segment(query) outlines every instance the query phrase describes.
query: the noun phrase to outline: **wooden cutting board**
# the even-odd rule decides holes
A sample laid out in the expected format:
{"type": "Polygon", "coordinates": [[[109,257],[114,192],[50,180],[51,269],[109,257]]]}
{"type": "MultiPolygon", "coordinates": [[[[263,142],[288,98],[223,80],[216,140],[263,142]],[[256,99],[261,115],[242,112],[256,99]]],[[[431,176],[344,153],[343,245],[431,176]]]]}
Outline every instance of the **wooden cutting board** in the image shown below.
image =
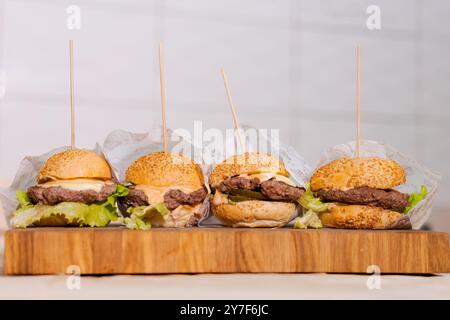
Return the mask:
{"type": "Polygon", "coordinates": [[[372,231],[324,229],[318,230],[269,229],[192,228],[188,229],[154,229],[147,231],[138,231],[112,227],[103,229],[83,228],[39,228],[7,231],[5,238],[4,273],[9,274],[60,274],[70,272],[69,266],[77,264],[82,274],[136,274],[181,273],[233,273],[266,272],[294,273],[299,272],[366,273],[371,265],[379,266],[381,273],[405,273],[421,274],[450,272],[450,260],[449,237],[447,233],[422,231],[372,231]]]}

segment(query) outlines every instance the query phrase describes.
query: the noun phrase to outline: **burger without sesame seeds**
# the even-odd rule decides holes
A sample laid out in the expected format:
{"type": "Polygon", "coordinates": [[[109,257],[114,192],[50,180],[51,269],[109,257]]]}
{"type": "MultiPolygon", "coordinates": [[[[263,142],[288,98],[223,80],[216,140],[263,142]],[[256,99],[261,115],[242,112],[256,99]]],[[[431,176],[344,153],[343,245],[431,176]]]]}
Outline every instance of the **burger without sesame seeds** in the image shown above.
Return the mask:
{"type": "Polygon", "coordinates": [[[117,218],[116,199],[127,194],[127,189],[113,181],[110,167],[104,158],[92,151],[79,149],[70,149],[55,154],[49,158],[40,170],[36,180],[37,184],[26,191],[17,191],[17,198],[19,202],[18,209],[12,213],[11,225],[16,228],[62,226],[75,226],[104,227],[117,218]]]}
{"type": "Polygon", "coordinates": [[[208,204],[205,200],[208,196],[209,192],[206,186],[201,168],[191,159],[183,155],[165,152],[156,152],[141,157],[132,163],[127,170],[125,177],[129,193],[119,201],[126,212],[123,222],[131,229],[147,229],[151,227],[188,227],[197,226],[199,221],[208,214],[208,204]]]}

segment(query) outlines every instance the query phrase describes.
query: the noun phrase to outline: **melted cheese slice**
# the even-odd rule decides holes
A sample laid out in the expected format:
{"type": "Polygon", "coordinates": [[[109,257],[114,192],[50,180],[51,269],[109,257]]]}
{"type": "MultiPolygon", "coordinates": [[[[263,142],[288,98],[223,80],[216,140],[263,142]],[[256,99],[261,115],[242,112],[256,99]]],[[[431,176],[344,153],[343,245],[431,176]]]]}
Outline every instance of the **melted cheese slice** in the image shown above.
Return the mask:
{"type": "Polygon", "coordinates": [[[266,181],[271,179],[274,178],[278,181],[284,182],[285,183],[289,185],[294,187],[296,186],[294,182],[287,177],[273,173],[257,173],[255,174],[243,174],[239,175],[240,177],[257,178],[261,181],[260,182],[266,181]]]}
{"type": "Polygon", "coordinates": [[[100,192],[105,185],[107,185],[105,181],[85,179],[75,179],[71,180],[60,180],[47,182],[43,184],[39,184],[40,187],[61,187],[68,190],[79,191],[92,190],[98,192],[100,192]]]}
{"type": "Polygon", "coordinates": [[[178,189],[187,194],[192,192],[198,189],[194,189],[190,186],[184,186],[182,185],[166,187],[157,187],[145,185],[137,185],[135,188],[138,190],[142,190],[146,195],[148,198],[149,203],[159,203],[164,202],[164,194],[168,191],[172,189],[178,189]]]}

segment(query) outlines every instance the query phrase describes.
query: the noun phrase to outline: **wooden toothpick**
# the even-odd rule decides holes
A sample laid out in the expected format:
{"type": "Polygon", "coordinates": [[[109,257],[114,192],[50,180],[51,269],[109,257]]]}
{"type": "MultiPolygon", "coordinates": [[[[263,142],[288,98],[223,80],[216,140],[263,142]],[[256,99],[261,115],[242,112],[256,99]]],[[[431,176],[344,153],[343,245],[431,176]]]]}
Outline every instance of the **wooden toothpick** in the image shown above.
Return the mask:
{"type": "Polygon", "coordinates": [[[75,149],[75,115],[74,94],[74,49],[73,40],[70,40],[69,43],[70,68],[70,97],[71,119],[71,149],[75,149]]]}
{"type": "Polygon", "coordinates": [[[159,48],[159,55],[160,77],[160,84],[161,102],[162,118],[163,138],[163,142],[164,152],[167,153],[168,151],[167,143],[166,122],[166,108],[165,89],[164,70],[163,51],[163,47],[162,43],[160,43],[159,48]]]}
{"type": "Polygon", "coordinates": [[[356,56],[357,64],[356,85],[356,138],[356,157],[359,158],[360,156],[360,144],[361,146],[360,137],[360,47],[358,44],[357,49],[356,56]]]}
{"type": "Polygon", "coordinates": [[[244,152],[245,151],[243,141],[240,132],[240,128],[237,117],[236,112],[235,106],[233,102],[231,94],[228,83],[227,76],[226,76],[224,68],[222,66],[221,71],[222,75],[226,92],[231,110],[235,127],[242,152],[244,152]]]}

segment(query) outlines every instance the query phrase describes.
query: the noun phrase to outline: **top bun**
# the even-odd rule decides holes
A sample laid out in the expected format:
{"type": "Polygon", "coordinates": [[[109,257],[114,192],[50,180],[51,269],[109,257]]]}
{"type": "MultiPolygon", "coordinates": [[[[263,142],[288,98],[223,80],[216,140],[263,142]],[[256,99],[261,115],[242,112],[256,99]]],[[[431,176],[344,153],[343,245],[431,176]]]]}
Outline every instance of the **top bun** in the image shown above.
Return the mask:
{"type": "Polygon", "coordinates": [[[52,155],[41,168],[37,178],[37,183],[44,183],[53,180],[86,179],[111,180],[112,176],[110,167],[106,160],[101,156],[92,151],[81,149],[70,149],[52,155]]]}
{"type": "Polygon", "coordinates": [[[128,168],[126,172],[126,181],[130,182],[136,185],[145,185],[157,187],[167,187],[181,185],[189,186],[195,189],[201,188],[204,184],[204,178],[200,167],[191,159],[183,155],[173,153],[155,152],[141,157],[134,161],[128,168]]]}
{"type": "Polygon", "coordinates": [[[365,187],[380,189],[391,189],[406,182],[406,174],[404,169],[395,161],[374,157],[368,157],[366,158],[346,158],[333,161],[321,167],[314,172],[310,182],[312,191],[316,191],[322,189],[342,189],[365,187]]]}
{"type": "Polygon", "coordinates": [[[269,173],[273,173],[288,177],[289,175],[282,161],[268,154],[255,152],[251,153],[247,152],[239,155],[235,155],[227,159],[215,167],[210,175],[209,182],[214,188],[222,181],[234,176],[242,174],[269,173]]]}

